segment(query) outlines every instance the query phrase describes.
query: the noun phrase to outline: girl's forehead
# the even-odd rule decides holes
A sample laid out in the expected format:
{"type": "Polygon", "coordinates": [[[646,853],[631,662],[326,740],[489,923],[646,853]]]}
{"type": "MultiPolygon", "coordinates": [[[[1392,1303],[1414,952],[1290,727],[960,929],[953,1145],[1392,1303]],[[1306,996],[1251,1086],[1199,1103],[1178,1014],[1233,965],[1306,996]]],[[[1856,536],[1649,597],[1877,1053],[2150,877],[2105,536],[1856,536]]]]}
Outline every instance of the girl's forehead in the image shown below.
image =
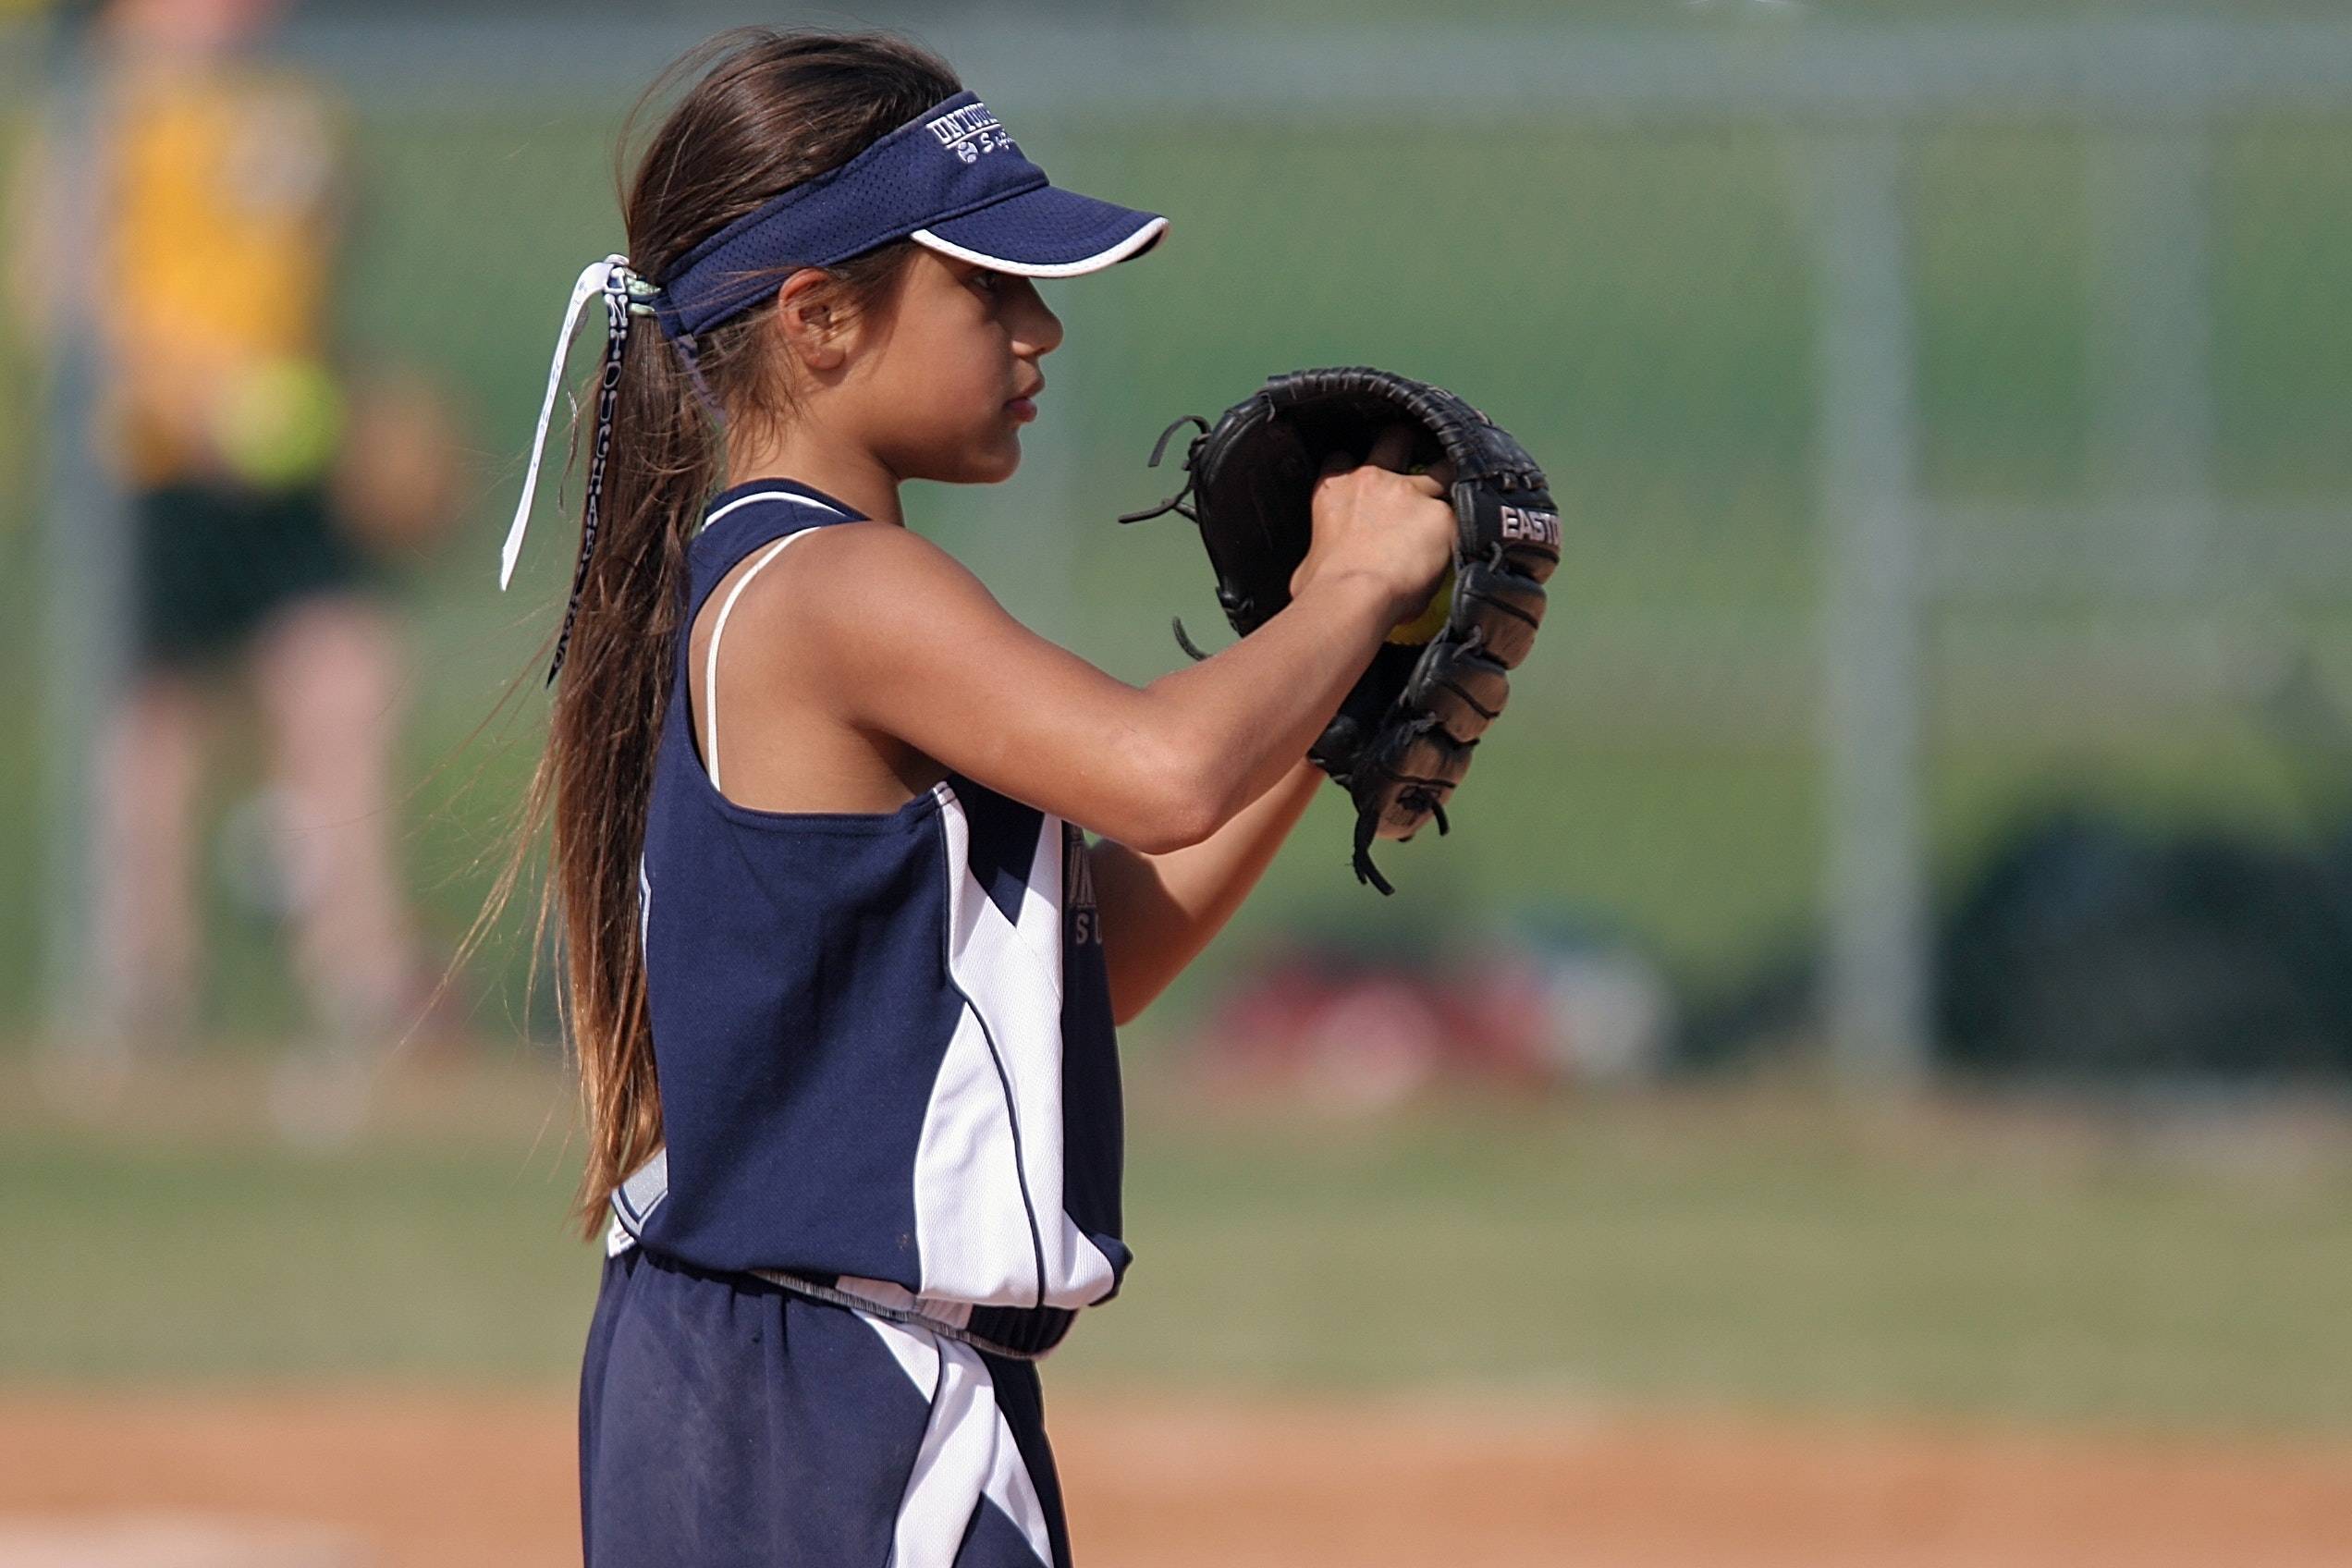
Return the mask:
{"type": "Polygon", "coordinates": [[[962,259],[944,255],[916,245],[909,261],[905,282],[918,287],[945,291],[962,288],[967,277],[980,269],[977,264],[962,259]]]}
{"type": "Polygon", "coordinates": [[[980,269],[978,263],[939,252],[918,244],[913,247],[913,263],[934,276],[950,279],[960,278],[980,269]]]}

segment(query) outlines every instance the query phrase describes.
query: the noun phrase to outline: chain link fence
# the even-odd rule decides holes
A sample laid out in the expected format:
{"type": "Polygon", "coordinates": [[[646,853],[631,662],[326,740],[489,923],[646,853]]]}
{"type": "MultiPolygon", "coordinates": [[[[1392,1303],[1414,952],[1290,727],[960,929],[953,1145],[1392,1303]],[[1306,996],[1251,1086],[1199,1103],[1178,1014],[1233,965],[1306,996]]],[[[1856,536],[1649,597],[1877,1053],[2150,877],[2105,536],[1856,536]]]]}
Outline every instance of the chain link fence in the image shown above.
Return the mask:
{"type": "MultiPolygon", "coordinates": [[[[2184,964],[2226,993],[2272,940],[2273,905],[2351,883],[2335,696],[2352,690],[2352,28],[2305,19],[1861,26],[1757,5],[1682,8],[1667,26],[1472,23],[1462,31],[926,16],[912,31],[944,50],[1058,180],[1171,214],[1170,239],[1141,265],[1046,289],[1069,328],[1021,474],[990,491],[910,487],[910,521],[969,560],[1018,616],[1136,682],[1179,664],[1167,619],[1220,624],[1182,521],[1113,524],[1173,485],[1143,459],[1170,419],[1219,409],[1273,371],[1375,361],[1457,388],[1517,433],[1549,468],[1572,533],[1543,643],[1462,795],[1453,832],[1392,852],[1398,899],[1374,900],[1347,875],[1343,802],[1331,791],[1194,986],[1209,986],[1270,931],[1317,922],[1391,937],[1567,911],[1652,953],[1700,1021],[1692,1054],[1729,1058],[1788,1037],[1822,1040],[1845,1074],[1898,1084],[1969,1056],[1971,986],[2058,987],[2057,1030],[2146,1040],[2187,1006],[2184,964]],[[2287,867],[2217,918],[2245,942],[2191,939],[2102,893],[2080,858],[2016,872],[2018,847],[2064,820],[2134,865],[2193,841],[2287,867]],[[2076,971],[2033,969],[2077,927],[2026,898],[2010,926],[1982,926],[1999,866],[2043,900],[2086,900],[2093,935],[2153,922],[2138,948],[2076,971]]],[[[618,243],[611,140],[633,91],[699,30],[673,20],[579,26],[456,15],[298,20],[282,46],[349,103],[361,206],[337,314],[346,354],[425,366],[470,411],[473,482],[454,539],[409,572],[402,613],[415,650],[400,822],[410,874],[437,931],[458,930],[487,885],[483,855],[528,770],[536,714],[528,696],[489,740],[466,741],[559,613],[569,551],[542,536],[504,599],[491,569],[566,280],[618,243]]],[[[8,774],[2,853],[39,893],[13,900],[0,1009],[29,1023],[70,996],[87,962],[89,720],[108,700],[103,502],[80,488],[87,391],[53,359],[46,377],[8,376],[12,499],[6,598],[16,732],[42,738],[8,774]]],[[[227,1025],[269,1026],[264,936],[222,914],[211,1015],[227,1025]]],[[[2279,1014],[2215,1006],[2208,1028],[2267,1060],[2245,1032],[2279,1014]]],[[[476,977],[520,1018],[519,961],[476,977]]],[[[2352,1027],[2316,1001],[2278,1029],[2352,1027]]]]}

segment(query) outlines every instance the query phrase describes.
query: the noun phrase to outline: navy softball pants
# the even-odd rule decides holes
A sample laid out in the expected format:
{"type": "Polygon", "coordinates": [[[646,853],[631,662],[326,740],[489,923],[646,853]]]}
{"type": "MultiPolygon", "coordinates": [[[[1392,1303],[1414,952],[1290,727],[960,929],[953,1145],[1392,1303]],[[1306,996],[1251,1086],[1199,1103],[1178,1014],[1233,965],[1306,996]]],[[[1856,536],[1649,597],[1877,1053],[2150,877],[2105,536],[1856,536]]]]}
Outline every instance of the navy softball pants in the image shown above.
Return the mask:
{"type": "Polygon", "coordinates": [[[584,1563],[593,1568],[1070,1568],[1066,1530],[1034,1364],[987,1355],[958,1341],[796,1294],[746,1276],[713,1274],[634,1246],[606,1259],[585,1346],[581,1391],[581,1476],[584,1563]]]}

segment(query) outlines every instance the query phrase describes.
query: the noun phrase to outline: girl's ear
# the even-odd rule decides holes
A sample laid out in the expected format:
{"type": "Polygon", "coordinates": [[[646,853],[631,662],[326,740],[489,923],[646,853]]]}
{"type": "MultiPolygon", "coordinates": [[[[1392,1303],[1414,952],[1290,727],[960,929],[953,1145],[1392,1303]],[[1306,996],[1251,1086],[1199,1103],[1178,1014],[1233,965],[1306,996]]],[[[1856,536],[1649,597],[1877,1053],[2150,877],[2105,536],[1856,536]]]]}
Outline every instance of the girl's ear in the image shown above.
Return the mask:
{"type": "Polygon", "coordinates": [[[838,370],[847,360],[847,324],[835,305],[831,277],[820,268],[804,267],[792,274],[778,288],[777,325],[793,356],[812,372],[823,374],[838,370]]]}

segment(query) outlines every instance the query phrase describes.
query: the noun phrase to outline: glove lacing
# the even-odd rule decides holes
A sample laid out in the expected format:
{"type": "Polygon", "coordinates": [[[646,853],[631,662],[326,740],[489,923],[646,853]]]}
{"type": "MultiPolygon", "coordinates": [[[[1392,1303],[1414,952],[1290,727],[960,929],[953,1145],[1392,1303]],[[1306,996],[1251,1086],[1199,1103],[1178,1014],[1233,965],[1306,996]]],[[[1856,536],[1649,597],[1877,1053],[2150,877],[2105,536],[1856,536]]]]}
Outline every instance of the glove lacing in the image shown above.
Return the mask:
{"type": "MultiPolygon", "coordinates": [[[[1183,463],[1187,474],[1183,485],[1156,508],[1119,516],[1117,520],[1122,525],[1151,520],[1173,510],[1198,524],[1197,512],[1184,502],[1194,494],[1197,476],[1190,464],[1194,448],[1211,429],[1207,420],[1196,414],[1181,416],[1162,431],[1146,465],[1156,468],[1163,459],[1168,444],[1178,428],[1189,422],[1198,425],[1200,433],[1188,446],[1183,463]]],[[[1182,625],[1181,617],[1170,618],[1173,632],[1180,648],[1195,662],[1210,656],[1194,643],[1182,625]]]]}

